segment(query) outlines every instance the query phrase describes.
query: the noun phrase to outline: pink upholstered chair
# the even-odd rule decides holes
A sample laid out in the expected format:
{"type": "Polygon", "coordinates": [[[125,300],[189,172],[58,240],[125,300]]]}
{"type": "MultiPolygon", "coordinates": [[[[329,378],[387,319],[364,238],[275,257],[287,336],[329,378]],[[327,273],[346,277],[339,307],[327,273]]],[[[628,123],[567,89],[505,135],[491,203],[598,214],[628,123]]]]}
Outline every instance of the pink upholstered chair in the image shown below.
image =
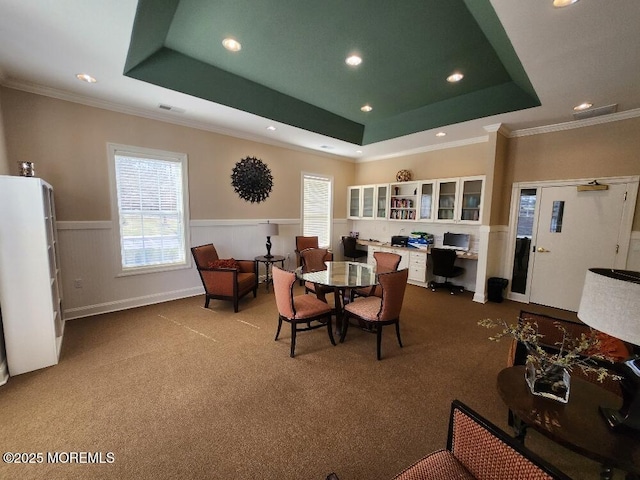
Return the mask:
{"type": "Polygon", "coordinates": [[[297,332],[311,330],[326,326],[331,343],[335,346],[335,341],[333,336],[331,319],[332,309],[324,302],[311,295],[293,295],[293,290],[296,279],[295,273],[283,270],[276,266],[273,266],[272,274],[276,305],[279,313],[277,330],[275,340],[278,340],[283,320],[291,324],[291,342],[290,357],[294,357],[295,353],[296,339],[297,332]],[[299,328],[298,324],[306,324],[306,327],[299,328]]]}
{"type": "MultiPolygon", "coordinates": [[[[394,480],[510,480],[516,479],[539,480],[570,480],[570,478],[485,418],[458,400],[454,400],[451,405],[446,449],[441,449],[427,455],[410,466],[394,477],[394,480]]],[[[325,480],[340,480],[336,473],[331,473],[325,480]]]]}
{"type": "Polygon", "coordinates": [[[399,319],[408,277],[408,268],[399,271],[380,274],[378,277],[382,292],[382,297],[372,296],[356,300],[344,306],[344,313],[340,343],[344,342],[349,324],[349,319],[353,317],[362,322],[377,334],[377,360],[381,359],[382,326],[395,324],[398,343],[402,348],[399,325],[399,319]]]}
{"type": "MultiPolygon", "coordinates": [[[[333,257],[332,253],[326,249],[318,248],[308,248],[300,252],[301,262],[303,271],[308,272],[326,270],[327,268],[325,264],[326,261],[332,261],[333,257]]],[[[304,282],[305,293],[314,293],[321,300],[326,301],[325,294],[333,292],[333,288],[315,284],[311,282],[304,282]]]]}
{"type": "Polygon", "coordinates": [[[426,456],[396,476],[394,480],[440,479],[444,480],[457,479],[502,480],[520,479],[543,480],[570,480],[569,477],[539,457],[516,440],[460,401],[453,400],[451,409],[446,449],[437,451],[426,456]]]}
{"type": "Polygon", "coordinates": [[[218,254],[213,244],[209,244],[190,248],[205,290],[205,308],[209,307],[210,299],[233,301],[234,312],[238,312],[239,299],[252,291],[254,299],[257,293],[258,281],[255,262],[249,260],[219,259],[218,254]]]}
{"type": "MultiPolygon", "coordinates": [[[[386,252],[378,251],[373,254],[376,264],[376,274],[397,271],[401,259],[400,255],[390,252],[386,252]]],[[[380,297],[382,296],[382,288],[378,285],[374,285],[376,286],[357,289],[353,291],[352,299],[358,296],[367,297],[373,295],[380,297]]]]}

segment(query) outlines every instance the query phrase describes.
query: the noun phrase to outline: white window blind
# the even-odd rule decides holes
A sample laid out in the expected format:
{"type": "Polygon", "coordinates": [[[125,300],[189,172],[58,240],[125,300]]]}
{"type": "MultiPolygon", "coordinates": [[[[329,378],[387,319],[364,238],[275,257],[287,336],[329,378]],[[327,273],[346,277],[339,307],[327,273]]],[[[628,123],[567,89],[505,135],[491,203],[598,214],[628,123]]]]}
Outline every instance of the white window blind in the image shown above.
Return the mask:
{"type": "Polygon", "coordinates": [[[119,222],[121,259],[123,271],[148,267],[162,267],[182,265],[186,264],[186,248],[183,179],[183,162],[179,159],[171,160],[140,157],[115,151],[114,158],[119,222]]]}
{"type": "Polygon", "coordinates": [[[303,236],[318,236],[319,247],[326,248],[330,247],[332,215],[332,182],[331,178],[317,175],[303,174],[303,236]]]}

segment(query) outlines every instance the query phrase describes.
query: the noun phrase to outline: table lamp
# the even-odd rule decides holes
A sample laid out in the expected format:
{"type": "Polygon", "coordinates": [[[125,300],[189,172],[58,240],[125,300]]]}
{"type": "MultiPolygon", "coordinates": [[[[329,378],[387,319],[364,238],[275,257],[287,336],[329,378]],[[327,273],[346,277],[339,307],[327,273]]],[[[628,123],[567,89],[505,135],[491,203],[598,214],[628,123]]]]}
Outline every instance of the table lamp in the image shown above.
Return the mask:
{"type": "MultiPolygon", "coordinates": [[[[595,329],[634,345],[640,345],[640,272],[599,268],[592,268],[587,272],[577,317],[586,324],[595,329]]],[[[612,429],[619,430],[626,428],[640,430],[640,359],[636,354],[622,362],[614,364],[612,369],[622,376],[621,384],[623,395],[623,404],[620,410],[600,407],[601,412],[612,429]]]]}
{"type": "Polygon", "coordinates": [[[259,230],[262,235],[266,236],[267,240],[266,245],[267,253],[264,258],[272,258],[271,251],[271,246],[272,246],[270,237],[279,235],[279,226],[276,224],[271,224],[268,220],[266,224],[259,224],[259,230]]]}

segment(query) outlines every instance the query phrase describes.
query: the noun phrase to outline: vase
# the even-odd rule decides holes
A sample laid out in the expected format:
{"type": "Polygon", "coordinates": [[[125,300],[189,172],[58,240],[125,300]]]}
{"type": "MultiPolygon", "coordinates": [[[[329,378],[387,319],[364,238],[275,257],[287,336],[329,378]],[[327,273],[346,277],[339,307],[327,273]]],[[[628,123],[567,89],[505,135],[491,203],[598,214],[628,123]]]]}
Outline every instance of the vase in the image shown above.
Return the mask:
{"type": "Polygon", "coordinates": [[[557,365],[553,365],[541,368],[538,361],[527,360],[525,371],[525,378],[530,390],[532,394],[540,396],[564,403],[568,402],[570,391],[570,375],[566,368],[557,365]]]}

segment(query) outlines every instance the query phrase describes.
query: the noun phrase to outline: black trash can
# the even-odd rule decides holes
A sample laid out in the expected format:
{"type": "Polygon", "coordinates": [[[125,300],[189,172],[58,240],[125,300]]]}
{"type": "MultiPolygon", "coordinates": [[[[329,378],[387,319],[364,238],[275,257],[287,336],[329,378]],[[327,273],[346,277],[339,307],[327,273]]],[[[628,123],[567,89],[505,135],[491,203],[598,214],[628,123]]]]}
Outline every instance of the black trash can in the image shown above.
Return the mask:
{"type": "Polygon", "coordinates": [[[503,290],[507,287],[508,281],[506,278],[492,277],[488,279],[488,300],[491,302],[501,303],[503,300],[503,290]]]}

